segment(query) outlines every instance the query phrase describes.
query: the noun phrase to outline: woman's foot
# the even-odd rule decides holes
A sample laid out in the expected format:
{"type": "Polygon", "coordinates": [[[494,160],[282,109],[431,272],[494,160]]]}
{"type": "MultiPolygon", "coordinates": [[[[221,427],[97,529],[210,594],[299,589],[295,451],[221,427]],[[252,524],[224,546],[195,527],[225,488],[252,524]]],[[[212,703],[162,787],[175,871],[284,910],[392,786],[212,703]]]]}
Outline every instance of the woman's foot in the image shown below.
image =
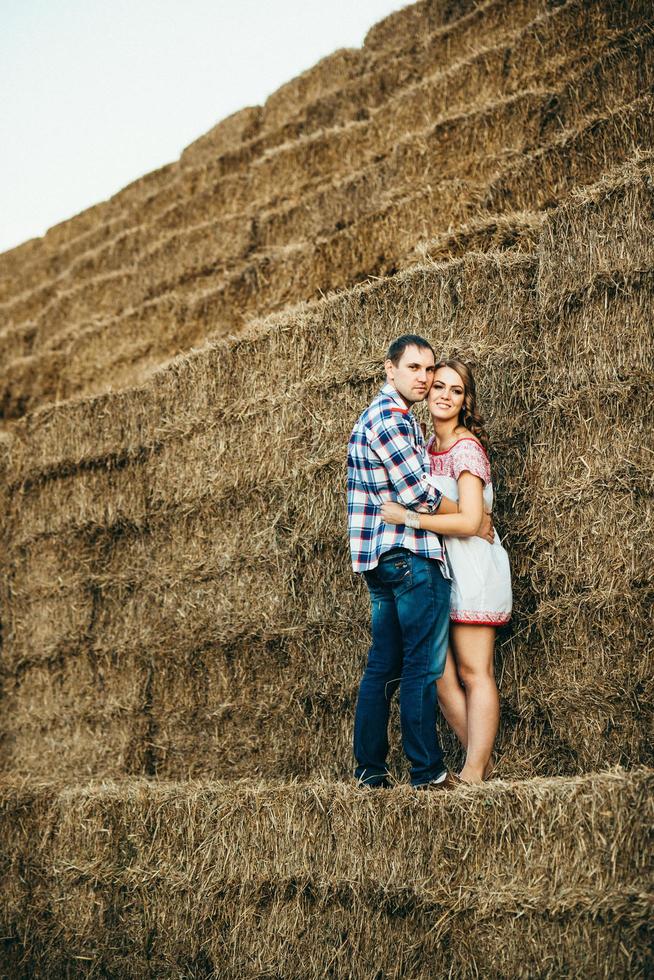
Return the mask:
{"type": "Polygon", "coordinates": [[[483,779],[484,781],[488,781],[492,778],[493,774],[496,764],[496,757],[492,753],[484,770],[483,779]]]}
{"type": "Polygon", "coordinates": [[[483,781],[483,773],[465,765],[459,774],[461,781],[467,784],[481,784],[483,781]]]}
{"type": "Polygon", "coordinates": [[[482,782],[487,781],[491,778],[495,765],[495,756],[491,755],[483,771],[465,764],[458,777],[464,782],[470,784],[478,784],[482,782]]]}

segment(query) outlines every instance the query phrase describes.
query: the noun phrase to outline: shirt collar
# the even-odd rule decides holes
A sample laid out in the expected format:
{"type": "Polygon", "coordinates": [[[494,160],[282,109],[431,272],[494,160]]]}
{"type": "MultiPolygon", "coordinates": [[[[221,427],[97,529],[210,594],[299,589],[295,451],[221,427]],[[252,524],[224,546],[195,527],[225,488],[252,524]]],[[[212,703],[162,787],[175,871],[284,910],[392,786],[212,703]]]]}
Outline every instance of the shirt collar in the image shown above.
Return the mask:
{"type": "Polygon", "coordinates": [[[386,382],[382,388],[381,393],[390,398],[404,413],[408,414],[410,413],[410,409],[401,397],[391,382],[386,382]]]}

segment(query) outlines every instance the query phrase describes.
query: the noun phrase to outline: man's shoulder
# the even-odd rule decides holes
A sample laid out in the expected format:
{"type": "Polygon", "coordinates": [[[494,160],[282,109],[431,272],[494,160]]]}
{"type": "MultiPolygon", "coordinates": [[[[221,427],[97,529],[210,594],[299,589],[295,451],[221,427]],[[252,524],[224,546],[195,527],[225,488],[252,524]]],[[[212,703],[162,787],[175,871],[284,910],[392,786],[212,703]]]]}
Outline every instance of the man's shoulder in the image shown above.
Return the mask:
{"type": "Polygon", "coordinates": [[[396,400],[382,389],[361,414],[355,424],[350,437],[350,450],[360,452],[363,447],[379,440],[386,442],[393,439],[395,435],[400,435],[405,438],[412,436],[415,432],[412,415],[409,410],[398,405],[396,400]]]}
{"type": "Polygon", "coordinates": [[[360,423],[370,428],[374,428],[376,424],[392,421],[399,424],[406,423],[411,424],[411,419],[409,410],[401,407],[385,392],[381,391],[364,411],[360,417],[360,423]]]}

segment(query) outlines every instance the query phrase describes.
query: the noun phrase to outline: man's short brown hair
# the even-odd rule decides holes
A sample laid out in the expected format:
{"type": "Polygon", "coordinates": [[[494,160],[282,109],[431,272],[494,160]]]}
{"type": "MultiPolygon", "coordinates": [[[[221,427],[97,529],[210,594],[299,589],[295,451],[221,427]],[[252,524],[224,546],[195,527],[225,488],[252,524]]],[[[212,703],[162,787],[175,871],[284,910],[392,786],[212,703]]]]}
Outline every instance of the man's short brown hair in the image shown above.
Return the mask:
{"type": "Polygon", "coordinates": [[[391,360],[396,367],[407,347],[412,346],[425,349],[429,349],[435,357],[435,353],[431,345],[426,339],[419,335],[411,334],[405,334],[394,340],[390,345],[387,354],[387,360],[391,360]]]}

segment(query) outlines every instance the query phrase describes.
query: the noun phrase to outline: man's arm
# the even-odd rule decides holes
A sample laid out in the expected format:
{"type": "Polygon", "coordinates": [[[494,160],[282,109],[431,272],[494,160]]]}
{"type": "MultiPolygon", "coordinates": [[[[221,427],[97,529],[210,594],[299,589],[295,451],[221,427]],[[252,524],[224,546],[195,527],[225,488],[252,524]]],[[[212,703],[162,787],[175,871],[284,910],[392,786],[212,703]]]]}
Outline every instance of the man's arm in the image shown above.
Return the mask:
{"type": "Polygon", "coordinates": [[[416,449],[412,441],[413,432],[410,422],[401,415],[394,413],[390,417],[383,416],[375,422],[374,428],[367,428],[368,444],[383,465],[399,501],[406,507],[412,509],[420,508],[429,513],[436,511],[442,500],[442,493],[431,485],[428,480],[428,463],[425,452],[416,449]]]}

